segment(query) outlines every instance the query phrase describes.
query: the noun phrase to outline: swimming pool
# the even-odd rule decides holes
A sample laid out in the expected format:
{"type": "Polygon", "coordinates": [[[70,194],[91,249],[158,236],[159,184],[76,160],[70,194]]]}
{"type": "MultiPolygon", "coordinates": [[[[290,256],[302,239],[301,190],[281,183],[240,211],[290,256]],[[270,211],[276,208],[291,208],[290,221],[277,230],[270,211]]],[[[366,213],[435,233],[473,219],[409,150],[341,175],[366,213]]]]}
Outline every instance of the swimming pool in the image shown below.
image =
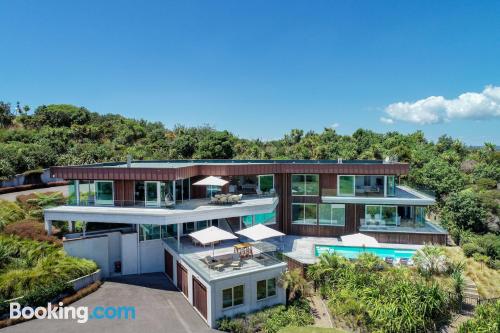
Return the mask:
{"type": "Polygon", "coordinates": [[[385,248],[363,247],[345,246],[337,245],[315,245],[315,256],[319,256],[323,253],[332,253],[334,252],[347,258],[357,258],[361,253],[365,252],[369,252],[374,254],[381,258],[391,257],[395,259],[408,258],[408,259],[412,258],[416,251],[417,250],[407,249],[385,248]]]}

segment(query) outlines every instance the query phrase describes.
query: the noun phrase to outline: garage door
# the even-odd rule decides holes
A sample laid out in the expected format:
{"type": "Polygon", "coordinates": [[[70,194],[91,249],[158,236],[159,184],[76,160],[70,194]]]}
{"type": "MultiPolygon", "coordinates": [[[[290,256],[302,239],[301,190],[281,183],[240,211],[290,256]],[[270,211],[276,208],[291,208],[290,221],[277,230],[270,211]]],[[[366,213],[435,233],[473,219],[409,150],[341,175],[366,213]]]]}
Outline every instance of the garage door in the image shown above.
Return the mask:
{"type": "Polygon", "coordinates": [[[207,318],[207,292],[206,288],[199,280],[194,277],[193,278],[193,305],[202,315],[206,320],[207,318]]]}
{"type": "Polygon", "coordinates": [[[177,264],[177,286],[180,291],[187,297],[189,297],[188,294],[188,276],[187,271],[178,261],[177,264]]]}
{"type": "Polygon", "coordinates": [[[173,280],[173,257],[168,251],[164,250],[164,258],[165,272],[168,277],[173,280]]]}

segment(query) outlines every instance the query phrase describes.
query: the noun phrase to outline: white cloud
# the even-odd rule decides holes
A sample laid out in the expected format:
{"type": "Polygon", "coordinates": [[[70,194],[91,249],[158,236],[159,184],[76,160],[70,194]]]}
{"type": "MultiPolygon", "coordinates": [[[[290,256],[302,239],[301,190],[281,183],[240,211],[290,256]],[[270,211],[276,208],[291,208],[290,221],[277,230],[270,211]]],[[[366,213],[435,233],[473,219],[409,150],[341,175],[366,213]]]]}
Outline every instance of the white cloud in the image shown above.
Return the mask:
{"type": "Polygon", "coordinates": [[[394,124],[394,120],[390,118],[382,117],[380,117],[380,121],[386,124],[394,124]]]}
{"type": "Polygon", "coordinates": [[[331,125],[331,129],[332,127],[334,129],[339,127],[341,125],[338,123],[334,123],[331,125]]]}
{"type": "Polygon", "coordinates": [[[483,119],[496,117],[500,117],[500,87],[488,86],[480,93],[472,92],[467,92],[460,95],[454,99],[447,99],[442,96],[432,96],[413,102],[400,102],[391,104],[385,108],[385,112],[389,117],[383,117],[379,119],[385,123],[394,123],[395,120],[420,124],[431,124],[454,119],[483,119]]]}

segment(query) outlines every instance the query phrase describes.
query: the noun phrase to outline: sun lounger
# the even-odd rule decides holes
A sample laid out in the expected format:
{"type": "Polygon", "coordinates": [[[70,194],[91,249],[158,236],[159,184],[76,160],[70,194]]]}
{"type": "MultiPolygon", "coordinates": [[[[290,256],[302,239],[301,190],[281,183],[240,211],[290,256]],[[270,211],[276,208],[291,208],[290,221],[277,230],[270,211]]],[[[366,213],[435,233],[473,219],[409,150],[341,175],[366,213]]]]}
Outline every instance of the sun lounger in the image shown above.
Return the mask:
{"type": "Polygon", "coordinates": [[[385,260],[386,263],[390,265],[393,265],[394,263],[394,258],[392,257],[386,257],[385,260]]]}

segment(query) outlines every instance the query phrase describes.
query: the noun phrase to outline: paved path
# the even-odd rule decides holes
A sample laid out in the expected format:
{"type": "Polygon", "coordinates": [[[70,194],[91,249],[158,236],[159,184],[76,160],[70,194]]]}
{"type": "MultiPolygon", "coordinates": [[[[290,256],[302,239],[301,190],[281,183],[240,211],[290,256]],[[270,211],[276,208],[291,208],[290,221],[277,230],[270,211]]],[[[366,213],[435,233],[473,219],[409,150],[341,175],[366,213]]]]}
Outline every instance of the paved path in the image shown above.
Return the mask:
{"type": "Polygon", "coordinates": [[[15,201],[17,196],[21,195],[25,195],[33,193],[46,192],[62,192],[64,196],[68,196],[68,187],[69,186],[66,185],[62,186],[58,186],[41,188],[28,190],[9,193],[4,194],[0,194],[0,200],[13,201],[15,201]]]}
{"type": "Polygon", "coordinates": [[[158,332],[171,333],[199,333],[218,332],[210,329],[182,295],[162,273],[136,275],[117,278],[106,282],[95,292],[72,304],[74,306],[88,306],[90,311],[97,306],[134,306],[136,310],[136,320],[112,319],[90,320],[86,323],[79,324],[74,320],[33,320],[9,327],[0,330],[1,333],[19,333],[23,332],[46,333],[61,333],[65,332],[80,333],[154,333],[158,332]]]}

